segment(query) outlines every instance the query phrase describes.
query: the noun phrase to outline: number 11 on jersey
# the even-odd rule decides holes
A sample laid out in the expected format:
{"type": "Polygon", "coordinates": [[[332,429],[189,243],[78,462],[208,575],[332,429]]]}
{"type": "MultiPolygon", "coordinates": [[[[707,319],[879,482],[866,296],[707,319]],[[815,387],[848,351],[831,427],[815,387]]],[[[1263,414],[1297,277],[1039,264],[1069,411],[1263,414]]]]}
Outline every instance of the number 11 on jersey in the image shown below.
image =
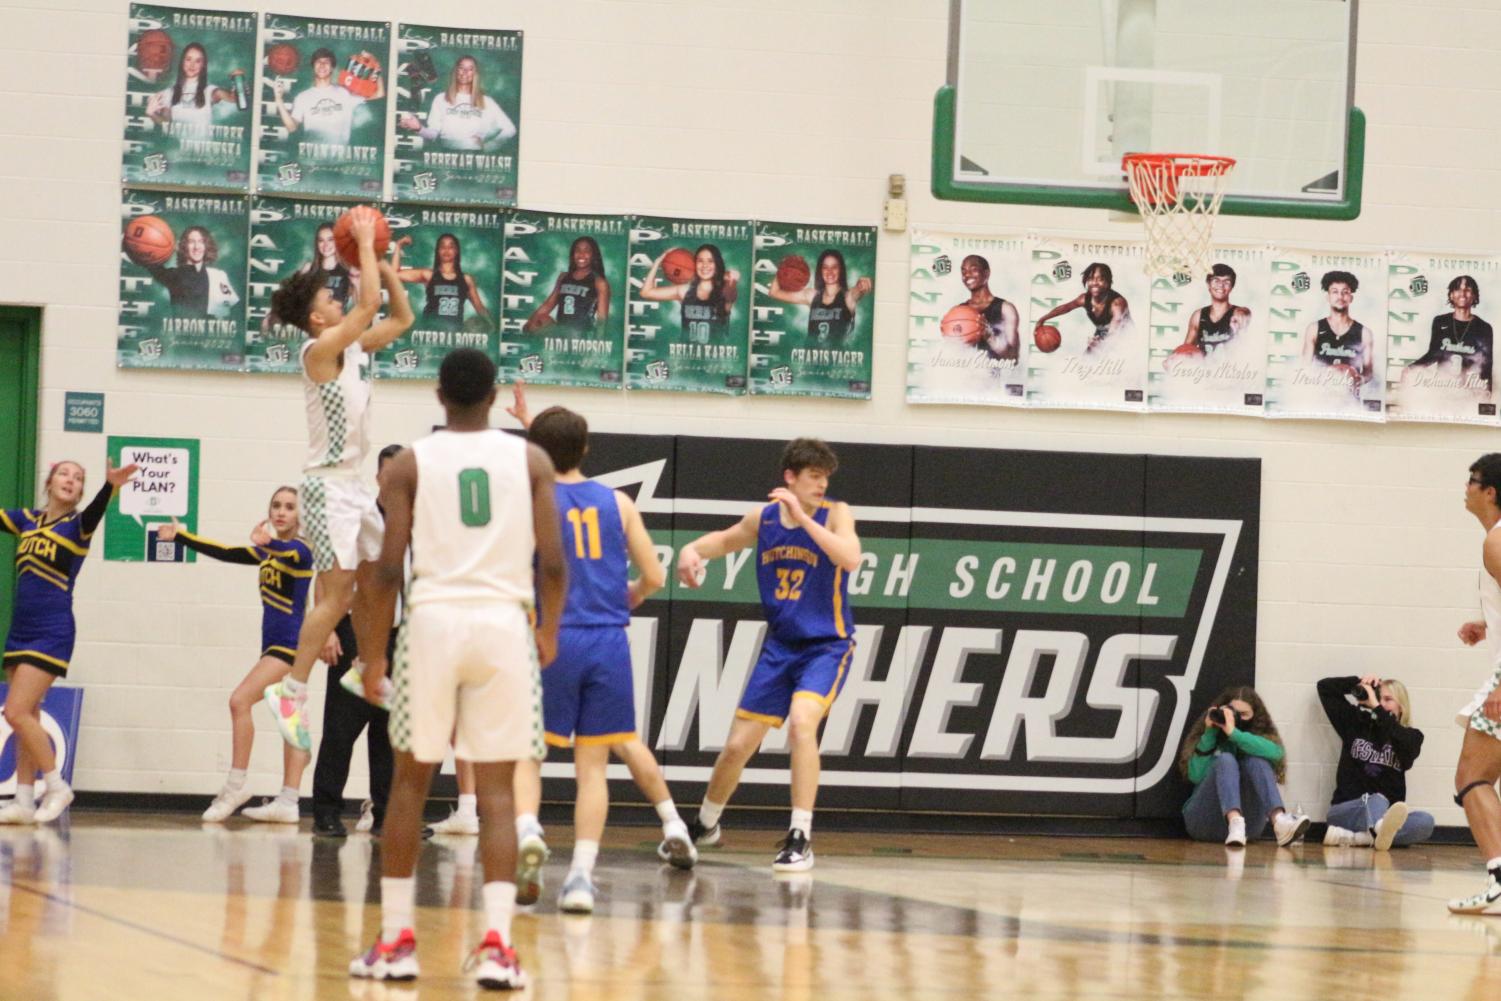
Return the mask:
{"type": "Polygon", "coordinates": [[[602,558],[602,548],[598,509],[594,506],[582,509],[574,508],[569,509],[566,516],[569,523],[573,530],[576,558],[596,560],[602,558]]]}

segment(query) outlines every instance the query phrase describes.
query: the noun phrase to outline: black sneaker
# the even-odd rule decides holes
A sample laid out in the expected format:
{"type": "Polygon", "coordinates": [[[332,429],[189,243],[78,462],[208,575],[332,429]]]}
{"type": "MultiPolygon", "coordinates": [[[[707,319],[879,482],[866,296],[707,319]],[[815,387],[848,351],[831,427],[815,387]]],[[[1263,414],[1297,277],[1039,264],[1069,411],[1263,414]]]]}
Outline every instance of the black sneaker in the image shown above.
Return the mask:
{"type": "Polygon", "coordinates": [[[814,865],[814,855],[811,849],[810,840],[804,832],[798,829],[791,829],[780,844],[778,853],[773,863],[773,870],[779,872],[803,872],[812,869],[814,865]]]}
{"type": "Polygon", "coordinates": [[[348,837],[348,832],[341,820],[336,816],[315,814],[312,833],[316,836],[336,838],[344,838],[348,837]]]}
{"type": "Polygon", "coordinates": [[[711,828],[706,828],[696,816],[688,825],[689,835],[695,845],[712,846],[719,843],[721,835],[721,825],[717,823],[711,828]]]}

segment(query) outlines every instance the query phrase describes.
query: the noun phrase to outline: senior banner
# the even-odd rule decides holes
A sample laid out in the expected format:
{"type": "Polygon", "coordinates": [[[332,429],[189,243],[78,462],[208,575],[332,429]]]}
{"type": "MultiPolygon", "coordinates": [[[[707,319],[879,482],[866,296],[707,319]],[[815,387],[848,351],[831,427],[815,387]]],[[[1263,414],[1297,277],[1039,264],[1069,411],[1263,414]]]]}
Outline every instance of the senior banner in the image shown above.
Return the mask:
{"type": "Polygon", "coordinates": [[[1387,257],[1386,253],[1278,248],[1272,251],[1269,273],[1267,416],[1379,421],[1384,418],[1387,362],[1387,257]]]}
{"type": "Polygon", "coordinates": [[[252,135],[252,101],[256,77],[258,17],[252,12],[183,9],[147,4],[131,4],[125,88],[124,141],[122,176],[124,182],[247,190],[250,182],[252,135]]]}
{"type": "Polygon", "coordinates": [[[459,203],[491,206],[516,204],[522,69],[522,32],[400,24],[396,35],[394,193],[395,200],[459,203]]]}
{"type": "Polygon", "coordinates": [[[1501,256],[1454,256],[1410,253],[1394,255],[1388,265],[1387,300],[1387,418],[1396,421],[1418,420],[1486,424],[1497,424],[1497,389],[1493,371],[1494,337],[1492,325],[1483,317],[1482,290],[1501,290],[1501,256]]]}
{"type": "Polygon", "coordinates": [[[1028,318],[1032,269],[1029,241],[1022,237],[989,237],[916,230],[910,236],[907,402],[1023,406],[1026,402],[1026,359],[1031,343],[1028,318]]]}
{"type": "Polygon", "coordinates": [[[1032,246],[1030,313],[1027,336],[1032,342],[1027,361],[1027,401],[1032,406],[1097,408],[1140,411],[1146,409],[1148,344],[1147,333],[1151,287],[1143,268],[1142,244],[1085,239],[1049,238],[1032,246]]]}
{"type": "Polygon", "coordinates": [[[876,228],[791,223],[757,222],[755,240],[755,274],[749,385],[753,394],[835,397],[870,399],[873,346],[874,283],[877,236],[876,228]]]}

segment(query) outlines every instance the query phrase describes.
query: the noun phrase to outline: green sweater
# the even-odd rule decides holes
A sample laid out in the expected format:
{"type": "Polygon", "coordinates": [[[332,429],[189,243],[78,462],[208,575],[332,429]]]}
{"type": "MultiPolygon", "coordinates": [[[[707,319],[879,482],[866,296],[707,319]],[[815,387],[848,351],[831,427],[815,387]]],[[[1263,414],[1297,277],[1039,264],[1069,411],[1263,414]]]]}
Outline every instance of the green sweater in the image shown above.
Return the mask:
{"type": "Polygon", "coordinates": [[[1275,763],[1284,758],[1284,747],[1269,739],[1237,728],[1228,736],[1217,727],[1208,727],[1201,737],[1188,763],[1188,777],[1193,784],[1197,785],[1210,773],[1216,753],[1232,753],[1238,756],[1256,756],[1275,763]]]}

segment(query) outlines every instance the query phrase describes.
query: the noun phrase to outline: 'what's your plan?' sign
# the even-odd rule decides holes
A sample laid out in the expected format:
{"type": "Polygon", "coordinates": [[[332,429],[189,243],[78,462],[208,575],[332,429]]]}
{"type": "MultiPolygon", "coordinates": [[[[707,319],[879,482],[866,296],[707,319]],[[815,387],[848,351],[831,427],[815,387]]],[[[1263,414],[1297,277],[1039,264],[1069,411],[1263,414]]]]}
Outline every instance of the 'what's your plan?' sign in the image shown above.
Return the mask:
{"type": "Polygon", "coordinates": [[[199,441],[195,439],[112,437],[108,438],[108,452],[111,462],[118,467],[135,463],[139,468],[136,476],[120,490],[105,519],[105,556],[107,560],[140,561],[154,558],[147,550],[154,537],[153,526],[177,518],[191,530],[197,527],[198,500],[199,441]]]}

